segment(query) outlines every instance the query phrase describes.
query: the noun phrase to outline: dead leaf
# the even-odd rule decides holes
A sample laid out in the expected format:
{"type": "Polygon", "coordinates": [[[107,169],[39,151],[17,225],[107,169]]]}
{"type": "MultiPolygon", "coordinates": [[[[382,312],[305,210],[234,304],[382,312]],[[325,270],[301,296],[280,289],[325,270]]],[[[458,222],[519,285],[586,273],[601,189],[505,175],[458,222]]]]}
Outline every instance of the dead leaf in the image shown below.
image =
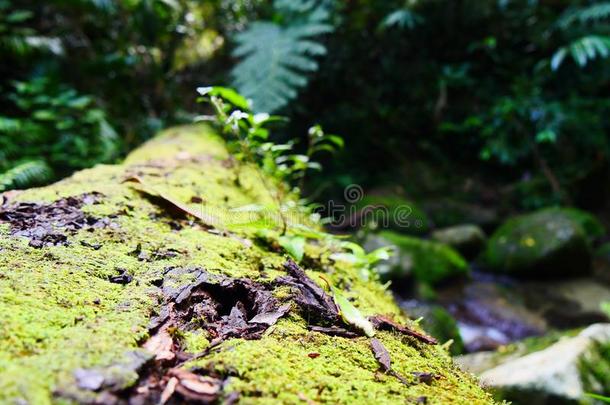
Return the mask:
{"type": "Polygon", "coordinates": [[[414,330],[405,325],[401,325],[397,323],[391,319],[385,316],[379,315],[369,317],[369,319],[376,329],[383,330],[397,331],[401,333],[414,338],[427,344],[435,345],[438,343],[436,339],[430,336],[425,335],[414,330]]]}
{"type": "Polygon", "coordinates": [[[123,182],[130,182],[139,184],[141,186],[133,188],[152,197],[160,198],[176,210],[182,213],[196,218],[203,222],[203,225],[210,228],[215,228],[212,224],[218,222],[213,218],[203,213],[190,208],[189,206],[173,198],[167,194],[143,182],[141,178],[137,176],[127,177],[123,182]]]}
{"type": "Polygon", "coordinates": [[[100,193],[92,191],[92,193],[62,198],[51,203],[45,204],[26,202],[19,202],[0,206],[0,222],[6,222],[10,224],[11,235],[27,237],[30,241],[29,246],[36,248],[69,244],[68,237],[83,228],[101,228],[112,225],[108,217],[97,219],[83,212],[81,208],[85,205],[94,204],[104,196],[100,193]]]}
{"type": "Polygon", "coordinates": [[[291,306],[290,304],[285,304],[276,310],[268,312],[258,314],[251,319],[248,323],[258,323],[265,324],[269,326],[274,325],[277,321],[277,320],[283,316],[290,310],[291,306]]]}
{"type": "Polygon", "coordinates": [[[314,352],[310,352],[309,354],[308,352],[308,357],[314,359],[320,356],[320,353],[314,352]]]}
{"type": "Polygon", "coordinates": [[[442,376],[433,373],[427,372],[411,372],[411,373],[420,383],[424,383],[430,385],[434,379],[435,380],[442,378],[440,377],[442,376]]]}
{"type": "Polygon", "coordinates": [[[308,319],[315,319],[330,323],[336,323],[339,319],[339,311],[332,297],[326,293],[323,289],[307,276],[307,274],[293,260],[289,259],[284,266],[290,276],[277,278],[276,282],[293,287],[299,290],[299,294],[293,298],[306,313],[308,319]]]}
{"type": "Polygon", "coordinates": [[[160,312],[159,316],[152,319],[149,328],[155,330],[170,318],[181,328],[197,327],[206,329],[213,339],[219,338],[223,340],[232,337],[248,339],[257,339],[291,309],[291,304],[280,305],[267,286],[248,279],[240,279],[211,274],[200,268],[187,268],[169,267],[164,275],[163,292],[166,298],[166,305],[160,312]],[[182,280],[187,273],[196,279],[185,284],[182,280]]]}
{"type": "Polygon", "coordinates": [[[376,338],[372,338],[370,341],[371,348],[373,352],[375,358],[381,366],[382,370],[387,372],[391,370],[391,361],[390,354],[382,343],[376,338]]]}
{"type": "Polygon", "coordinates": [[[354,332],[348,330],[344,328],[333,326],[329,327],[325,327],[313,325],[308,325],[308,329],[312,331],[327,334],[333,336],[337,336],[347,338],[355,338],[361,336],[354,332]]]}
{"type": "Polygon", "coordinates": [[[161,405],[164,405],[171,397],[174,393],[179,380],[175,377],[171,377],[168,382],[161,395],[160,402],[161,405]]]}
{"type": "Polygon", "coordinates": [[[121,284],[123,285],[128,284],[133,280],[133,277],[128,273],[126,269],[122,268],[116,268],[116,270],[118,274],[116,275],[111,276],[107,279],[112,283],[121,284]]]}
{"type": "Polygon", "coordinates": [[[198,401],[204,403],[212,403],[220,396],[222,380],[211,377],[198,375],[184,369],[173,369],[167,374],[177,379],[177,383],[175,387],[175,392],[177,392],[187,400],[192,401],[198,401]]]}
{"type": "Polygon", "coordinates": [[[155,360],[160,361],[170,361],[175,359],[174,344],[173,339],[167,330],[167,325],[159,330],[156,334],[152,336],[144,343],[143,348],[144,348],[155,354],[155,360]]]}

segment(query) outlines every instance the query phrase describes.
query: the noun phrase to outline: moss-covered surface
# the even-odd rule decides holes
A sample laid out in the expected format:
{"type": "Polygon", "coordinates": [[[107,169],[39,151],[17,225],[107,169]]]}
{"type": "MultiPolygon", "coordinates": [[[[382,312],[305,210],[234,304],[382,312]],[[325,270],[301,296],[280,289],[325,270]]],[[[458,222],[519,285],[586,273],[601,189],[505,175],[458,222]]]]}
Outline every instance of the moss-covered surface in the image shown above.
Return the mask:
{"type": "MultiPolygon", "coordinates": [[[[23,201],[52,203],[60,198],[94,192],[102,193],[101,202],[81,208],[95,218],[107,218],[108,226],[84,229],[68,236],[68,246],[30,247],[26,238],[12,235],[9,223],[0,224],[0,403],[48,404],[68,402],[63,393],[75,391],[74,370],[117,365],[148,338],[148,323],[159,310],[163,299],[158,283],[168,266],[205,268],[209,273],[244,278],[267,284],[286,274],[282,266],[286,257],[274,246],[256,241],[257,217],[236,222],[255,225],[238,227],[223,210],[253,204],[273,208],[274,201],[254,168],[237,166],[229,157],[221,140],[204,127],[172,128],[130,155],[123,165],[94,167],[48,187],[28,190],[13,197],[10,203],[23,201]],[[135,189],[139,187],[153,188],[194,209],[199,209],[220,228],[240,228],[239,232],[210,231],[198,221],[170,217],[166,208],[135,189]],[[121,270],[134,278],[125,285],[108,281],[121,270]],[[145,184],[121,183],[124,178],[137,175],[145,184]]],[[[430,346],[391,332],[378,332],[378,337],[390,352],[394,370],[409,377],[411,372],[432,372],[442,377],[429,384],[402,385],[397,379],[381,373],[365,337],[348,339],[307,331],[306,322],[292,306],[292,312],[266,331],[260,340],[227,339],[209,354],[185,364],[185,368],[200,366],[229,377],[224,392],[238,391],[242,403],[300,403],[309,400],[321,403],[404,403],[425,396],[429,403],[490,403],[490,397],[466,374],[454,367],[447,353],[438,346],[430,346]],[[308,353],[320,353],[313,359],[308,353]]],[[[314,281],[322,271],[332,284],[340,288],[365,315],[388,314],[405,321],[390,296],[376,280],[364,281],[357,269],[332,264],[325,242],[310,241],[306,249],[307,272],[314,281]]],[[[210,339],[203,330],[176,331],[183,352],[198,353],[208,348],[210,339]]],[[[127,366],[123,386],[134,384],[139,376],[127,366]]],[[[277,299],[288,299],[291,290],[281,286],[273,291],[277,299]]]]}
{"type": "Polygon", "coordinates": [[[591,249],[588,235],[586,230],[595,228],[576,211],[572,209],[551,208],[511,218],[495,231],[488,243],[484,256],[484,261],[487,267],[495,271],[531,277],[571,275],[572,274],[581,275],[590,269],[591,261],[591,249]],[[576,221],[575,216],[581,218],[576,221]]]}
{"type": "Polygon", "coordinates": [[[380,232],[380,236],[386,239],[398,248],[401,255],[408,255],[410,259],[410,267],[394,269],[393,273],[388,277],[398,279],[411,275],[418,281],[429,285],[437,284],[453,277],[465,276],[469,274],[468,262],[454,249],[441,243],[398,234],[390,231],[380,232]]]}

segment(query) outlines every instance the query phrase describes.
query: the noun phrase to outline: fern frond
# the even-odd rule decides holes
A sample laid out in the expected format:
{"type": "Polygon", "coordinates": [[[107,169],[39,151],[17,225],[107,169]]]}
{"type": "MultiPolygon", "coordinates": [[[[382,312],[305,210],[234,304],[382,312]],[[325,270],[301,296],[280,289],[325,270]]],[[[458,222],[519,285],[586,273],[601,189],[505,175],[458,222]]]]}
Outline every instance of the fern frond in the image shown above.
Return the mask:
{"type": "Polygon", "coordinates": [[[253,22],[248,29],[234,37],[237,44],[232,56],[242,59],[231,72],[233,85],[239,92],[252,101],[253,110],[257,112],[273,112],[283,107],[298,95],[298,90],[308,84],[308,74],[317,71],[319,66],[316,57],[326,54],[326,47],[312,38],[331,32],[334,27],[328,23],[329,15],[328,11],[314,1],[293,1],[282,0],[275,3],[276,8],[293,14],[291,21],[283,25],[271,22],[253,22]]]}
{"type": "Polygon", "coordinates": [[[423,20],[419,15],[408,9],[404,8],[395,11],[389,14],[384,18],[380,24],[380,28],[383,29],[391,28],[412,29],[419,23],[423,20]]]}
{"type": "Polygon", "coordinates": [[[554,71],[558,69],[568,55],[581,67],[585,66],[591,61],[597,58],[607,58],[610,54],[610,36],[588,35],[575,40],[566,46],[559,48],[554,54],[551,60],[551,67],[554,71]]]}
{"type": "Polygon", "coordinates": [[[601,3],[594,4],[587,6],[567,10],[558,20],[557,24],[560,28],[565,29],[577,23],[584,24],[598,22],[610,18],[610,2],[603,2],[601,3]]]}
{"type": "Polygon", "coordinates": [[[49,181],[53,176],[53,171],[47,164],[47,163],[41,160],[32,160],[21,163],[0,175],[0,192],[17,188],[24,188],[39,184],[43,184],[49,181]]]}

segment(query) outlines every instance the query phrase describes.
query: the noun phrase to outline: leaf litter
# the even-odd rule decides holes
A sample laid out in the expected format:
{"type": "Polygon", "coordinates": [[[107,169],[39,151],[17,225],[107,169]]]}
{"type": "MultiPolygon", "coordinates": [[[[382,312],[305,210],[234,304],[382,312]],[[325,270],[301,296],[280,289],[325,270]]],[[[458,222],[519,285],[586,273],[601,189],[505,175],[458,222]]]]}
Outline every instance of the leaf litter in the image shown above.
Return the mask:
{"type": "Polygon", "coordinates": [[[9,204],[5,204],[0,207],[0,222],[9,222],[11,235],[28,237],[30,247],[41,248],[46,246],[69,245],[68,236],[74,234],[79,230],[83,228],[95,229],[110,226],[111,222],[109,217],[101,218],[96,218],[83,212],[81,208],[86,205],[99,203],[103,195],[97,191],[76,196],[62,198],[50,203],[20,202],[9,204]]]}
{"type": "Polygon", "coordinates": [[[400,333],[414,338],[424,343],[432,345],[436,345],[438,343],[436,339],[430,336],[420,333],[405,325],[401,325],[394,321],[388,317],[381,315],[374,315],[376,316],[369,317],[369,321],[373,324],[376,329],[381,330],[395,331],[400,333]]]}
{"type": "MultiPolygon", "coordinates": [[[[334,290],[332,296],[316,283],[290,258],[284,265],[288,274],[267,285],[243,278],[234,278],[210,273],[202,268],[167,267],[158,285],[162,291],[165,302],[158,314],[151,318],[149,326],[150,338],[141,345],[153,356],[153,365],[140,374],[139,383],[134,387],[117,391],[117,386],[101,381],[98,374],[88,375],[88,384],[83,384],[81,388],[101,390],[105,398],[127,399],[129,403],[173,403],[182,401],[200,403],[212,403],[220,398],[237,400],[238,393],[223,394],[224,379],[210,371],[202,370],[188,370],[182,367],[186,361],[202,357],[216,349],[221,342],[229,338],[259,339],[267,329],[290,311],[292,304],[278,301],[271,292],[276,285],[287,285],[295,289],[291,299],[297,303],[302,313],[309,322],[308,328],[313,331],[346,338],[356,338],[367,332],[349,312],[354,306],[334,290]],[[211,343],[206,350],[196,355],[181,352],[181,345],[175,334],[175,331],[206,330],[211,343]]],[[[436,343],[433,339],[380,315],[367,319],[358,315],[376,329],[397,331],[429,344],[436,343]]],[[[390,354],[378,339],[371,338],[371,349],[382,370],[398,379],[406,385],[414,384],[392,370],[390,354]]],[[[416,381],[429,383],[437,377],[430,373],[412,373],[416,381]]],[[[314,358],[320,355],[313,351],[309,357],[314,358]]],[[[86,372],[81,371],[81,376],[87,376],[86,372]]]]}
{"type": "Polygon", "coordinates": [[[139,176],[131,176],[122,181],[137,184],[139,185],[133,188],[146,195],[154,202],[167,208],[175,214],[191,216],[201,221],[203,226],[207,228],[215,228],[212,224],[217,222],[215,219],[204,214],[203,210],[198,211],[179,201],[162,191],[157,189],[143,181],[139,176]]]}
{"type": "MultiPolygon", "coordinates": [[[[142,377],[138,386],[132,389],[128,395],[131,403],[137,399],[141,403],[169,403],[177,396],[184,401],[198,403],[212,403],[222,396],[224,380],[218,376],[202,374],[182,367],[185,362],[205,355],[223,341],[230,338],[257,339],[283,316],[289,312],[291,305],[281,303],[274,297],[268,286],[247,279],[227,277],[210,273],[201,268],[167,267],[161,285],[165,303],[158,315],[152,318],[149,325],[150,337],[142,346],[154,355],[155,367],[142,377]],[[202,353],[196,356],[182,352],[179,340],[174,337],[174,330],[184,331],[195,330],[206,330],[211,341],[210,346],[202,353]]],[[[224,398],[228,401],[233,397],[233,403],[237,394],[233,393],[224,398]]]]}

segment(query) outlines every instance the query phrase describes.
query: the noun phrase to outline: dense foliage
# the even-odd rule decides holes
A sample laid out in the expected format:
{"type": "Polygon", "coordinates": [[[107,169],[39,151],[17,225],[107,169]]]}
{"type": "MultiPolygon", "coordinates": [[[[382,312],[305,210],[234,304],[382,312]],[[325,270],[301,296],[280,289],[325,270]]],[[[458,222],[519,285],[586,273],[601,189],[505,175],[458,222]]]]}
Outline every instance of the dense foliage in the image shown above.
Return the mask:
{"type": "MultiPolygon", "coordinates": [[[[197,85],[224,84],[235,87],[252,101],[253,111],[286,114],[292,122],[282,130],[286,139],[305,133],[313,121],[346,138],[346,148],[332,164],[332,176],[318,179],[310,189],[330,184],[398,184],[410,195],[464,194],[460,181],[466,173],[476,183],[477,197],[487,190],[493,201],[511,200],[526,209],[560,202],[603,207],[607,197],[596,184],[608,181],[608,125],[609,109],[610,3],[603,1],[498,0],[483,3],[472,0],[333,1],[329,0],[276,1],[106,0],[54,0],[46,2],[1,0],[0,5],[0,43],[4,62],[2,66],[1,132],[3,187],[17,187],[61,177],[72,170],[119,157],[163,126],[188,121],[202,110],[195,103],[197,85]]],[[[306,136],[296,150],[305,153],[306,136]]]]}

